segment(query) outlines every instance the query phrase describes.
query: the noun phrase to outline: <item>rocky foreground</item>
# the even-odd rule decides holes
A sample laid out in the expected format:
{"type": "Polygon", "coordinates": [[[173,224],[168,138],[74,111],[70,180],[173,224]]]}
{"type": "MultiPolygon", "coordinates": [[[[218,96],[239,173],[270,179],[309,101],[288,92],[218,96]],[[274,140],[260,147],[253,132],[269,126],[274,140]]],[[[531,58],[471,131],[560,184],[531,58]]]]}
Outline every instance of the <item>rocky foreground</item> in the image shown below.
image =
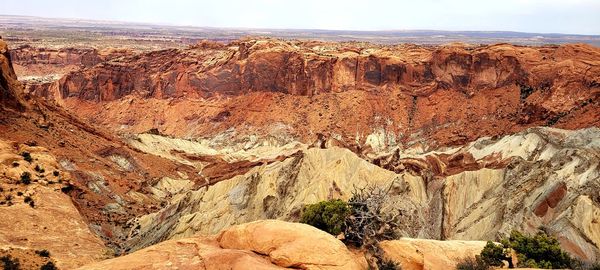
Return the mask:
{"type": "MultiPolygon", "coordinates": [[[[352,270],[369,269],[363,254],[358,250],[349,250],[342,242],[331,235],[308,225],[272,220],[263,220],[230,227],[213,236],[206,237],[202,236],[166,241],[122,257],[84,266],[80,269],[191,269],[290,269],[324,270],[345,269],[352,270]]],[[[473,256],[480,253],[486,243],[481,241],[442,241],[411,239],[401,239],[382,243],[383,250],[390,258],[401,263],[403,269],[413,270],[420,269],[452,269],[460,259],[466,256],[473,256]]]]}
{"type": "Polygon", "coordinates": [[[293,268],[308,269],[368,269],[364,251],[346,248],[335,236],[297,222],[304,205],[330,199],[348,200],[355,189],[367,186],[391,187],[385,210],[402,213],[402,225],[397,232],[406,238],[379,243],[386,258],[400,263],[404,269],[452,269],[459,259],[479,253],[487,240],[496,240],[514,230],[533,233],[541,229],[557,237],[563,249],[578,258],[595,262],[600,257],[600,106],[600,49],[585,45],[526,47],[504,44],[485,46],[454,45],[431,47],[245,39],[227,45],[206,42],[190,48],[137,53],[122,51],[102,59],[97,51],[71,50],[45,52],[47,63],[36,48],[23,47],[15,59],[20,69],[36,74],[68,72],[57,81],[19,83],[6,44],[0,40],[0,174],[0,247],[31,251],[45,249],[59,268],[106,269],[263,269],[293,268]],[[37,69],[48,64],[48,70],[37,69]]]}

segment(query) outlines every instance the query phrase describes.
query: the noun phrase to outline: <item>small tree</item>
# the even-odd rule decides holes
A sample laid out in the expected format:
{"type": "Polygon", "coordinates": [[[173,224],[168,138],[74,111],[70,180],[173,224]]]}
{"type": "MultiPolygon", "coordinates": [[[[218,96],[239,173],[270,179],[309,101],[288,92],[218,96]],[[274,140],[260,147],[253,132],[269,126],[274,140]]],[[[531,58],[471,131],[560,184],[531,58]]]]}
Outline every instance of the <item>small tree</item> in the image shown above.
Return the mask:
{"type": "Polygon", "coordinates": [[[42,249],[44,250],[38,250],[34,252],[39,255],[41,257],[50,257],[50,252],[48,250],[42,249]]]}
{"type": "Polygon", "coordinates": [[[548,269],[552,268],[557,269],[568,268],[571,264],[572,259],[571,259],[570,255],[562,250],[558,241],[555,237],[550,236],[543,232],[538,232],[536,235],[532,236],[525,235],[517,231],[513,231],[508,239],[502,241],[505,247],[509,247],[516,251],[519,261],[518,266],[537,268],[544,268],[548,269]]]}
{"type": "Polygon", "coordinates": [[[22,152],[21,155],[24,159],[26,161],[30,163],[34,160],[33,159],[30,153],[28,152],[22,152]]]}
{"type": "Polygon", "coordinates": [[[58,269],[52,261],[50,261],[45,264],[41,266],[40,270],[54,270],[58,269]]]}
{"type": "Polygon", "coordinates": [[[27,185],[31,183],[31,174],[28,172],[24,172],[21,174],[20,181],[21,183],[27,185]]]}
{"type": "Polygon", "coordinates": [[[490,241],[488,241],[486,245],[482,251],[480,255],[481,260],[490,266],[502,266],[504,261],[511,262],[511,258],[507,251],[502,244],[496,244],[490,241]]]}
{"type": "Polygon", "coordinates": [[[373,251],[377,251],[379,242],[385,240],[391,240],[397,238],[395,233],[400,224],[401,213],[390,209],[384,209],[384,204],[388,199],[389,192],[393,186],[393,182],[389,187],[383,188],[372,186],[359,189],[355,189],[351,198],[348,203],[351,209],[351,213],[346,220],[346,225],[345,238],[347,242],[360,247],[365,247],[373,251]]]}
{"type": "Polygon", "coordinates": [[[338,235],[344,231],[345,227],[344,223],[347,217],[350,213],[350,209],[347,203],[341,200],[337,199],[335,200],[324,201],[314,204],[308,205],[304,207],[300,222],[308,224],[334,235],[338,235]]]}
{"type": "Polygon", "coordinates": [[[20,264],[18,260],[19,259],[13,258],[10,256],[3,256],[1,257],[0,258],[0,262],[2,262],[3,269],[6,270],[19,270],[20,268],[20,264]]]}

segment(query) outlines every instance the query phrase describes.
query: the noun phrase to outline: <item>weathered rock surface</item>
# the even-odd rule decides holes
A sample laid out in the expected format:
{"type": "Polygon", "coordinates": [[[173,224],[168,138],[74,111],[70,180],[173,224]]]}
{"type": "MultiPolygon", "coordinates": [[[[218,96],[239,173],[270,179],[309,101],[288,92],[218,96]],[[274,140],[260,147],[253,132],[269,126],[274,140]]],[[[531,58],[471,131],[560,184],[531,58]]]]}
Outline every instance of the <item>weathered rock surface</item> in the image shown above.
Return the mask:
{"type": "Polygon", "coordinates": [[[42,65],[50,67],[55,66],[67,66],[71,65],[76,66],[91,67],[103,61],[104,61],[131,53],[131,51],[114,49],[109,49],[99,50],[92,48],[46,48],[32,47],[27,45],[23,45],[13,49],[10,52],[15,66],[21,66],[42,65]]]}
{"type": "Polygon", "coordinates": [[[349,251],[343,243],[331,235],[305,224],[293,223],[271,220],[264,220],[231,227],[212,237],[197,236],[183,239],[166,241],[125,256],[85,266],[80,269],[187,269],[279,269],[288,268],[313,270],[356,269],[367,269],[366,262],[356,258],[354,254],[349,251]]]}
{"type": "Polygon", "coordinates": [[[5,106],[16,107],[23,106],[22,85],[17,81],[17,77],[15,73],[12,65],[12,61],[8,47],[4,40],[0,39],[0,105],[5,106]]]}
{"type": "Polygon", "coordinates": [[[417,239],[403,238],[398,240],[386,241],[379,243],[385,258],[396,262],[400,264],[403,270],[440,270],[455,269],[457,263],[465,258],[478,256],[486,244],[484,241],[460,241],[456,240],[442,241],[422,239],[417,239]]]}
{"type": "Polygon", "coordinates": [[[169,201],[169,205],[157,212],[138,218],[134,227],[139,228],[133,231],[126,245],[135,250],[166,239],[188,237],[197,233],[206,234],[213,234],[229,226],[257,220],[274,218],[289,220],[298,220],[303,205],[333,198],[349,199],[354,187],[362,187],[371,184],[385,186],[394,184],[394,192],[407,195],[405,204],[419,203],[425,199],[425,191],[420,178],[410,175],[400,175],[380,168],[358,157],[349,150],[340,148],[326,149],[312,148],[284,160],[256,167],[246,173],[201,189],[177,194],[169,201]]]}
{"type": "Polygon", "coordinates": [[[306,143],[316,139],[318,133],[326,134],[349,145],[369,146],[379,151],[390,145],[423,143],[427,146],[460,145],[480,137],[511,134],[532,126],[546,125],[572,129],[599,125],[600,109],[598,100],[600,91],[600,49],[586,45],[527,47],[505,44],[474,46],[456,44],[432,47],[410,45],[384,46],[366,44],[260,40],[248,39],[226,45],[198,46],[183,50],[173,49],[136,54],[103,62],[93,67],[70,73],[39,94],[54,97],[77,115],[114,129],[138,132],[156,128],[165,134],[183,137],[212,137],[234,128],[240,137],[252,135],[266,136],[274,124],[286,127],[290,136],[306,143]]]}
{"type": "Polygon", "coordinates": [[[46,48],[34,47],[27,45],[23,45],[9,51],[13,61],[13,65],[16,72],[25,86],[25,92],[37,92],[44,95],[49,93],[43,93],[44,87],[38,89],[42,84],[54,82],[69,72],[77,70],[81,68],[88,68],[107,60],[133,53],[129,50],[123,49],[112,49],[110,48],[99,50],[92,48],[46,48]]]}
{"type": "Polygon", "coordinates": [[[268,256],[273,263],[282,267],[306,269],[361,269],[365,265],[356,261],[353,255],[340,240],[325,232],[305,224],[284,222],[271,220],[248,223],[232,227],[223,231],[218,238],[221,247],[225,248],[250,250],[256,253],[268,256]]]}
{"type": "Polygon", "coordinates": [[[303,205],[333,198],[348,199],[354,187],[369,185],[392,186],[388,209],[402,212],[404,219],[400,234],[411,237],[439,239],[482,240],[495,240],[515,229],[532,233],[542,227],[559,238],[564,248],[580,257],[593,260],[599,255],[597,241],[598,229],[593,220],[598,213],[597,189],[600,184],[600,171],[598,167],[600,130],[595,128],[573,131],[545,128],[534,128],[517,134],[496,139],[484,138],[461,147],[421,153],[408,150],[394,154],[399,159],[378,159],[384,167],[395,168],[396,173],[370,164],[347,149],[337,148],[322,149],[310,148],[284,160],[255,167],[246,173],[198,190],[178,193],[172,197],[165,208],[155,213],[138,218],[139,230],[134,230],[126,245],[134,250],[166,239],[187,237],[199,232],[209,234],[231,225],[267,218],[297,221],[303,205]]]}
{"type": "Polygon", "coordinates": [[[423,176],[429,184],[427,194],[435,197],[441,191],[441,197],[433,200],[442,210],[439,226],[440,239],[494,240],[514,229],[532,233],[542,227],[558,237],[565,249],[579,257],[594,260],[599,256],[597,240],[593,240],[598,229],[593,219],[598,213],[597,189],[600,182],[600,169],[597,164],[600,159],[600,130],[596,128],[572,131],[544,128],[536,128],[498,139],[483,138],[460,148],[448,149],[444,151],[419,154],[401,152],[378,160],[379,164],[399,173],[408,172],[423,176]]]}

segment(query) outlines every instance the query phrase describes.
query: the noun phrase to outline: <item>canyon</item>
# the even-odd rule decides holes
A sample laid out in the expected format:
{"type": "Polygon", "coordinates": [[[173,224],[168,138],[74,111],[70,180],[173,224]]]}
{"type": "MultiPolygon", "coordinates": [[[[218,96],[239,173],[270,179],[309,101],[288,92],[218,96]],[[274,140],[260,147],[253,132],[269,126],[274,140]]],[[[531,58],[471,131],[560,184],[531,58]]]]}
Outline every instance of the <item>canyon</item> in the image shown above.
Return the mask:
{"type": "Polygon", "coordinates": [[[213,138],[227,133],[236,141],[243,141],[254,135],[263,138],[271,138],[281,144],[293,141],[312,142],[322,134],[350,147],[363,149],[368,146],[378,152],[398,145],[411,146],[422,142],[427,149],[467,143],[483,136],[499,136],[511,134],[533,126],[549,126],[572,129],[598,125],[599,68],[594,59],[600,58],[600,49],[586,45],[569,45],[549,47],[525,47],[506,44],[471,46],[460,44],[433,47],[408,45],[380,46],[369,44],[282,41],[272,39],[262,40],[248,39],[224,45],[212,42],[203,42],[188,49],[172,49],[139,53],[116,58],[66,75],[53,83],[31,85],[31,92],[54,100],[75,114],[109,129],[138,134],[155,128],[164,135],[188,138],[213,138]]]}
{"type": "Polygon", "coordinates": [[[203,41],[188,47],[153,50],[18,47],[9,52],[6,42],[0,40],[1,92],[0,151],[1,190],[6,202],[0,206],[2,216],[0,248],[47,249],[61,269],[169,269],[173,267],[200,269],[368,269],[365,251],[346,246],[334,236],[298,222],[304,205],[330,199],[349,200],[354,189],[371,186],[390,187],[386,211],[401,213],[402,223],[397,233],[404,237],[380,243],[385,257],[408,269],[452,269],[461,258],[478,254],[488,240],[493,242],[515,230],[532,233],[542,230],[557,237],[563,249],[585,261],[598,261],[600,253],[600,48],[583,44],[524,46],[507,44],[383,45],[360,42],[301,41],[249,37],[227,43],[203,41]],[[18,179],[25,171],[31,174],[34,182],[24,186],[18,179]],[[25,202],[23,197],[33,198],[34,207],[25,202]],[[26,161],[23,152],[30,153],[34,160],[26,161]]]}

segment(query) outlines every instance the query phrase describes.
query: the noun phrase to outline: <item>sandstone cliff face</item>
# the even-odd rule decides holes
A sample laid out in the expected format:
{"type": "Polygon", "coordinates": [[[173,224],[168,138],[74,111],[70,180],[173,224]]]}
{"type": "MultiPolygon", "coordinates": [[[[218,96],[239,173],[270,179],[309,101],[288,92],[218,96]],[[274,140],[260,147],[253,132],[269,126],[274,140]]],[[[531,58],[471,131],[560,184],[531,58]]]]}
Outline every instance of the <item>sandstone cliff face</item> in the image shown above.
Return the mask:
{"type": "Polygon", "coordinates": [[[72,48],[63,48],[59,49],[45,48],[37,48],[25,45],[13,49],[10,53],[15,65],[30,66],[28,65],[41,64],[50,66],[63,65],[81,65],[85,67],[91,67],[105,60],[96,49],[72,48]]]}
{"type": "Polygon", "coordinates": [[[8,45],[0,38],[0,102],[2,106],[9,106],[14,107],[23,105],[21,86],[14,71],[10,54],[8,49],[8,45]]]}
{"type": "Polygon", "coordinates": [[[414,144],[422,137],[432,146],[462,144],[480,137],[510,134],[530,126],[547,125],[573,129],[599,125],[600,67],[600,49],[585,45],[568,45],[553,47],[526,47],[503,44],[483,46],[452,45],[432,47],[410,45],[380,46],[363,44],[283,41],[266,39],[237,41],[227,45],[198,46],[183,50],[173,49],[134,54],[104,62],[93,67],[71,72],[56,82],[39,88],[38,94],[55,98],[76,114],[111,128],[139,132],[155,128],[168,135],[195,137],[210,137],[234,128],[241,136],[253,135],[267,136],[270,125],[274,123],[289,127],[289,136],[307,142],[314,141],[319,133],[338,138],[345,143],[378,149],[399,144],[414,144]]]}
{"type": "Polygon", "coordinates": [[[84,68],[89,68],[101,62],[131,53],[131,51],[126,49],[114,49],[108,48],[101,50],[90,48],[43,48],[23,45],[11,50],[10,53],[15,71],[18,73],[21,81],[25,86],[25,92],[37,92],[35,93],[46,95],[44,84],[53,82],[70,72],[84,68]]]}
{"type": "Polygon", "coordinates": [[[193,48],[185,50],[172,49],[138,54],[114,60],[93,68],[71,74],[63,79],[60,88],[63,98],[75,96],[87,100],[115,100],[131,94],[136,94],[146,97],[207,97],[222,94],[234,95],[254,91],[279,92],[295,95],[312,95],[328,92],[339,92],[355,89],[375,91],[379,87],[400,87],[414,96],[426,96],[441,89],[456,90],[469,98],[483,89],[493,89],[520,84],[530,86],[535,89],[556,90],[570,86],[592,88],[598,79],[597,68],[592,61],[597,61],[600,55],[597,48],[585,45],[567,45],[559,47],[522,47],[505,44],[476,47],[454,45],[435,47],[423,47],[407,45],[385,47],[352,45],[312,42],[288,42],[273,40],[246,40],[220,46],[193,48]],[[586,72],[582,74],[574,71],[581,70],[586,72]]]}

